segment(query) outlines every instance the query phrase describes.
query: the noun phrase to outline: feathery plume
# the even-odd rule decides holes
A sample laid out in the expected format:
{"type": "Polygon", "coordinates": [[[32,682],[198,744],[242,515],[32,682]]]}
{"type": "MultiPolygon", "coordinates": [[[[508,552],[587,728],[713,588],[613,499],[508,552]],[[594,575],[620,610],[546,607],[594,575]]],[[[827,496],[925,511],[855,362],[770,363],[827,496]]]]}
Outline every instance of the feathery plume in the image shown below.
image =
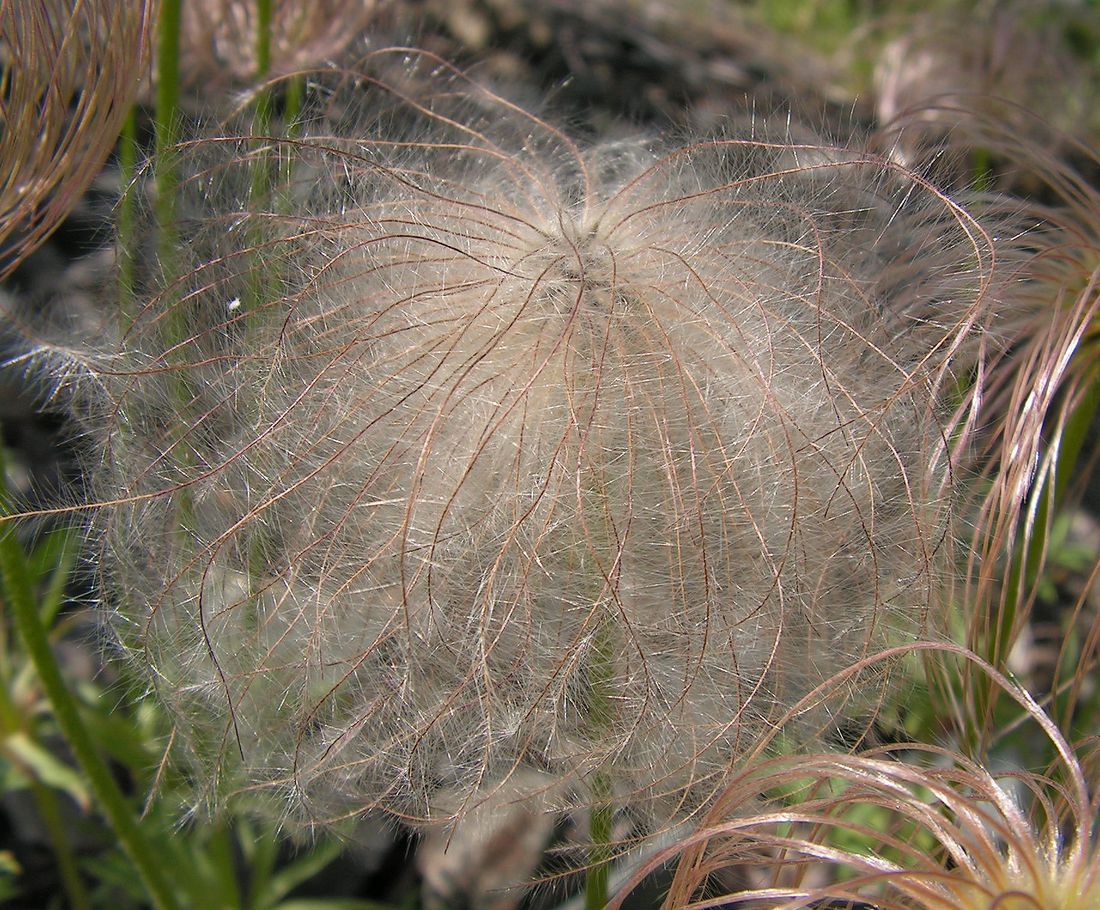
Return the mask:
{"type": "Polygon", "coordinates": [[[90,184],[113,147],[147,65],[154,1],[119,2],[99,0],[73,3],[68,0],[0,3],[0,66],[3,72],[3,104],[0,108],[0,159],[8,169],[0,187],[0,279],[9,275],[64,219],[90,184]]]}
{"type": "MultiPolygon", "coordinates": [[[[212,86],[226,88],[251,84],[259,71],[255,37],[258,32],[258,4],[241,0],[193,0],[183,5],[180,35],[181,69],[189,89],[200,89],[208,97],[212,86]]],[[[351,42],[360,37],[376,12],[377,0],[324,0],[307,4],[286,0],[273,0],[270,27],[272,75],[283,75],[339,56],[351,42]]]]}
{"type": "MultiPolygon", "coordinates": [[[[988,17],[977,17],[968,3],[898,18],[885,17],[882,25],[900,35],[884,45],[874,64],[875,111],[880,123],[923,121],[923,127],[909,135],[935,133],[950,143],[957,131],[967,132],[973,116],[994,120],[1035,147],[1066,152],[1068,135],[1083,137],[1095,128],[1095,86],[1085,55],[1075,44],[1092,42],[1100,32],[1100,16],[1085,7],[1024,3],[1010,0],[991,9],[988,17]],[[1033,111],[1043,111],[1045,120],[1034,117],[1033,111]]],[[[904,154],[921,150],[921,143],[903,144],[898,150],[904,154]]]]}
{"type": "MultiPolygon", "coordinates": [[[[980,368],[994,272],[992,240],[952,199],[886,158],[820,145],[731,135],[677,144],[647,137],[582,143],[427,53],[388,48],[334,85],[321,79],[299,138],[266,142],[225,134],[183,145],[180,276],[149,274],[146,301],[113,350],[93,357],[95,380],[109,390],[84,416],[102,435],[94,531],[112,624],[124,648],[168,707],[195,772],[199,801],[216,805],[234,793],[273,799],[285,815],[322,823],[379,808],[414,823],[454,819],[521,777],[550,781],[526,797],[548,807],[585,800],[597,776],[643,817],[661,820],[696,812],[773,721],[809,689],[894,637],[909,638],[935,615],[947,584],[957,449],[966,447],[971,409],[960,389],[980,368]],[[292,158],[294,179],[281,193],[258,200],[249,176],[264,156],[292,158]]],[[[828,721],[807,711],[805,730],[828,721]]]]}
{"type": "MultiPolygon", "coordinates": [[[[1013,342],[1001,356],[987,361],[981,437],[975,451],[979,473],[971,487],[977,494],[968,510],[972,524],[965,590],[961,594],[968,647],[1002,669],[1021,636],[1028,630],[1059,516],[1068,515],[1096,464],[1087,447],[1087,433],[1096,416],[1100,393],[1097,377],[1100,262],[1100,195],[1089,177],[1099,164],[1094,150],[1063,135],[1041,117],[1016,109],[1016,122],[1007,124],[991,112],[958,106],[950,114],[965,126],[954,130],[945,159],[971,160],[978,155],[1006,165],[998,167],[997,182],[1032,187],[1032,200],[1025,202],[989,196],[986,209],[1016,209],[997,219],[1023,255],[1004,273],[1013,300],[1011,313],[1000,328],[1013,342]],[[1050,153],[1050,144],[1069,148],[1067,159],[1050,153]],[[1040,145],[1030,137],[1039,131],[1055,137],[1040,145]]],[[[1060,651],[1051,690],[1078,694],[1097,657],[1097,634],[1077,618],[1084,648],[1060,651]]],[[[971,701],[969,729],[988,732],[997,689],[966,665],[962,690],[971,701]]],[[[1068,730],[1078,704],[1077,695],[1062,700],[1055,719],[1068,730]]],[[[885,137],[925,132],[919,113],[885,137]]]]}
{"type": "Polygon", "coordinates": [[[1089,750],[1074,750],[1038,704],[1025,692],[975,658],[975,665],[1021,707],[1019,721],[1039,727],[1036,741],[1048,741],[1056,760],[1043,774],[1020,770],[991,771],[987,764],[950,749],[908,743],[874,749],[855,755],[796,755],[766,762],[735,777],[694,834],[658,858],[663,861],[682,855],[665,907],[760,906],[789,909],[827,906],[872,906],[887,910],[978,910],[1025,907],[1035,910],[1088,910],[1100,900],[1100,856],[1096,846],[1098,799],[1081,757],[1089,750]],[[742,870],[742,888],[720,896],[716,883],[742,870]],[[787,798],[761,810],[756,799],[760,793],[784,794],[787,798]]]}

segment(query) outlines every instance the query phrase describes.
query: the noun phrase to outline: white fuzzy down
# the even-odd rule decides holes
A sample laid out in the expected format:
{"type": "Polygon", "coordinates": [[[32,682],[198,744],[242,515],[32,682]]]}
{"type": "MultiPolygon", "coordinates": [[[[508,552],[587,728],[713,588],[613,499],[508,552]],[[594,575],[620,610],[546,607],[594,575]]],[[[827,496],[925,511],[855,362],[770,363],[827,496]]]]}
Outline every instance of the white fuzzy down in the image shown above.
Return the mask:
{"type": "Polygon", "coordinates": [[[194,157],[181,234],[186,276],[177,284],[154,283],[102,380],[105,453],[94,490],[105,506],[95,527],[115,633],[170,709],[204,801],[246,791],[273,797],[286,815],[320,822],[375,809],[417,822],[453,818],[516,775],[556,781],[531,798],[582,801],[592,774],[605,774],[623,800],[659,820],[695,811],[763,732],[802,695],[860,657],[920,629],[940,602],[951,526],[953,394],[975,355],[990,259],[980,231],[948,199],[893,164],[848,151],[730,136],[677,145],[648,139],[580,144],[448,69],[419,58],[403,74],[340,89],[300,138],[270,153],[294,156],[295,180],[288,198],[258,204],[247,197],[257,153],[249,144],[210,140],[194,157]]]}

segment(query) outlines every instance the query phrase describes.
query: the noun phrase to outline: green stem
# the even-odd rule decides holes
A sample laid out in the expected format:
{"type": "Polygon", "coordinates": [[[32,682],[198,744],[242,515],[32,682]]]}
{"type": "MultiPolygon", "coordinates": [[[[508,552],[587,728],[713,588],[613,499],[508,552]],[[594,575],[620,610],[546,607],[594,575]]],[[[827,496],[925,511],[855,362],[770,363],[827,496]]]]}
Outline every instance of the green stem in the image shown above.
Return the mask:
{"type": "MultiPolygon", "coordinates": [[[[289,139],[295,139],[301,132],[299,119],[304,101],[304,79],[300,74],[285,79],[285,106],[284,113],[285,133],[289,139]]],[[[294,149],[292,143],[287,143],[285,156],[281,156],[282,172],[280,176],[281,190],[277,204],[277,211],[281,214],[289,213],[292,206],[291,192],[293,173],[294,149]]]]}
{"type": "MultiPolygon", "coordinates": [[[[250,206],[253,216],[253,226],[250,232],[254,248],[249,257],[249,276],[243,297],[246,312],[255,312],[272,291],[270,275],[267,269],[262,248],[265,232],[257,228],[257,224],[263,224],[264,210],[270,207],[273,187],[278,175],[277,152],[270,147],[273,113],[272,86],[264,86],[256,94],[253,113],[252,132],[257,139],[254,145],[254,157],[250,164],[250,206]]],[[[267,76],[270,68],[271,56],[272,0],[257,0],[256,63],[256,79],[263,81],[267,76]]]]}
{"type": "Polygon", "coordinates": [[[257,39],[256,43],[257,77],[264,78],[269,72],[271,59],[271,41],[273,6],[272,0],[257,0],[257,39]]]}
{"type": "Polygon", "coordinates": [[[176,203],[177,181],[173,150],[177,140],[179,109],[179,41],[182,5],[181,0],[162,0],[158,24],[158,75],[155,112],[155,162],[154,177],[156,188],[155,212],[158,232],[158,255],[167,278],[173,277],[176,251],[176,203]]]}
{"type": "Polygon", "coordinates": [[[972,153],[972,176],[974,189],[979,192],[990,191],[993,187],[993,179],[992,158],[988,148],[976,147],[972,153]]]}
{"type": "MultiPolygon", "coordinates": [[[[155,145],[154,168],[157,256],[165,289],[161,307],[167,317],[163,322],[162,339],[166,352],[183,343],[186,337],[186,319],[180,308],[175,284],[181,276],[177,222],[177,198],[179,187],[177,167],[177,145],[179,136],[180,92],[179,64],[182,0],[161,0],[158,24],[157,89],[156,93],[154,133],[155,145]]],[[[192,396],[187,373],[182,369],[176,374],[175,394],[181,414],[185,413],[192,396]]],[[[186,464],[189,458],[188,449],[181,443],[178,447],[180,462],[186,464]]],[[[182,359],[186,355],[179,350],[174,356],[182,359]]],[[[187,509],[185,496],[183,510],[187,509]]]]}
{"type": "Polygon", "coordinates": [[[25,558],[9,520],[8,526],[0,534],[0,579],[18,631],[58,723],[110,824],[145,883],[158,910],[178,910],[179,906],[148,839],[138,826],[108,768],[94,747],[92,739],[82,721],[75,701],[65,685],[45,632],[39,621],[28,579],[25,558]]]}
{"type": "Polygon", "coordinates": [[[131,187],[135,175],[137,154],[136,117],[136,108],[132,107],[123,123],[118,155],[121,187],[123,191],[119,205],[117,234],[119,302],[124,323],[123,330],[127,330],[133,317],[135,244],[136,230],[135,203],[131,187]]]}
{"type": "Polygon", "coordinates": [[[285,91],[286,91],[284,118],[287,125],[287,134],[293,137],[299,134],[301,128],[298,119],[301,112],[304,100],[304,78],[301,73],[287,78],[285,91]]]}
{"type": "MultiPolygon", "coordinates": [[[[69,904],[75,910],[91,910],[91,906],[78,871],[69,840],[52,790],[41,783],[29,768],[24,772],[29,779],[31,793],[51,844],[69,904]]],[[[0,736],[5,738],[21,731],[32,743],[38,742],[34,733],[13,700],[10,690],[10,676],[5,658],[3,668],[0,672],[0,736]]],[[[6,658],[6,642],[3,650],[6,658]]]]}
{"type": "MultiPolygon", "coordinates": [[[[272,0],[257,0],[256,71],[256,80],[265,80],[269,74],[271,55],[272,0]]],[[[270,134],[273,102],[271,86],[265,86],[258,93],[255,100],[253,127],[254,134],[261,137],[270,134]]]]}
{"type": "MultiPolygon", "coordinates": [[[[590,850],[585,892],[585,910],[600,910],[607,905],[613,821],[612,786],[606,775],[598,772],[593,777],[591,785],[590,830],[590,850]]],[[[614,670],[614,641],[609,622],[604,621],[597,630],[587,670],[587,709],[589,725],[596,736],[602,736],[610,732],[614,717],[612,698],[614,670]]]]}
{"type": "Polygon", "coordinates": [[[611,801],[612,789],[606,775],[596,773],[592,782],[592,805],[590,809],[590,830],[589,865],[586,878],[585,899],[585,910],[603,910],[608,900],[608,893],[613,817],[613,807],[611,801]]]}
{"type": "Polygon", "coordinates": [[[66,686],[36,608],[26,556],[14,533],[14,523],[9,516],[0,516],[0,583],[16,627],[58,724],[118,839],[140,874],[158,910],[180,910],[178,904],[150,841],[138,825],[109,769],[95,748],[91,737],[80,716],[77,703],[66,686]]]}
{"type": "Polygon", "coordinates": [[[240,891],[235,870],[232,839],[228,827],[228,821],[222,820],[213,829],[206,853],[212,863],[214,880],[226,907],[241,907],[240,891]]]}
{"type": "Polygon", "coordinates": [[[51,843],[61,877],[63,887],[72,910],[92,910],[91,903],[79,873],[54,792],[32,777],[30,786],[39,814],[51,843]]]}

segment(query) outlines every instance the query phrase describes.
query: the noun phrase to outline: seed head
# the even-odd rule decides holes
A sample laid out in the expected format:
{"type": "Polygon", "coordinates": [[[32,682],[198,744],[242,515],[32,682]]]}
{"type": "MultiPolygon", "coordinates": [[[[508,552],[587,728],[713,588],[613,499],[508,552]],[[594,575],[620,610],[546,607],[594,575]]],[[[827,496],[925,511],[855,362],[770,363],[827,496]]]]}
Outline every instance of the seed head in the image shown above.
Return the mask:
{"type": "Polygon", "coordinates": [[[0,275],[5,279],[60,225],[89,187],[113,147],[148,62],[155,5],[149,0],[114,4],[97,0],[75,4],[58,0],[42,0],[36,3],[0,4],[0,49],[4,70],[3,129],[0,133],[0,157],[5,163],[5,175],[0,186],[0,275]]]}
{"type": "Polygon", "coordinates": [[[155,279],[106,376],[98,539],[114,630],[170,710],[206,801],[245,791],[276,797],[286,813],[320,822],[377,808],[416,822],[456,817],[523,769],[556,782],[531,795],[552,804],[584,799],[591,776],[601,773],[640,812],[666,819],[696,810],[772,720],[804,692],[871,649],[923,627],[943,593],[953,497],[952,447],[967,435],[951,397],[979,357],[992,250],[969,216],[914,174],[857,151],[731,135],[678,144],[649,137],[581,143],[422,52],[377,52],[360,73],[321,93],[299,138],[265,144],[224,135],[186,147],[182,278],[155,279]],[[258,200],[255,174],[284,174],[291,182],[258,200]]]}
{"type": "Polygon", "coordinates": [[[766,762],[734,778],[698,831],[660,857],[683,856],[665,906],[688,907],[709,880],[735,868],[749,869],[750,883],[721,900],[723,906],[802,908],[829,906],[872,906],[892,910],[1090,910],[1100,903],[1100,859],[1096,848],[1097,798],[1081,760],[1087,749],[1075,751],[1028,694],[976,659],[973,664],[1022,707],[1020,718],[1038,727],[1028,744],[1048,748],[1055,759],[1044,774],[1021,770],[990,771],[988,759],[976,760],[951,749],[907,743],[850,755],[800,754],[766,762]],[[787,793],[787,804],[740,811],[761,793],[787,793]]]}

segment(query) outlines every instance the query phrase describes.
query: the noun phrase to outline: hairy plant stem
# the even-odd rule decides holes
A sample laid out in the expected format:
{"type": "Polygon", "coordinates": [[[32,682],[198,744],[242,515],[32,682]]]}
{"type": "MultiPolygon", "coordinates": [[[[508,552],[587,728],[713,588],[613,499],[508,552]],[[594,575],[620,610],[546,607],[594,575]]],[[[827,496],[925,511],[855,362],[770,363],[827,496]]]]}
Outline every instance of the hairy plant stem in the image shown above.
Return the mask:
{"type": "MultiPolygon", "coordinates": [[[[163,869],[157,860],[157,852],[147,832],[142,831],[106,764],[95,748],[92,738],[81,718],[76,701],[66,686],[37,611],[25,554],[14,532],[14,521],[6,514],[0,514],[0,585],[18,631],[60,728],[115,834],[140,874],[156,907],[160,910],[176,910],[180,908],[163,869]]],[[[0,508],[0,513],[9,512],[5,501],[0,508]]]]}
{"type": "MultiPolygon", "coordinates": [[[[301,124],[299,119],[304,101],[304,77],[299,74],[288,78],[285,83],[284,121],[286,125],[286,136],[293,139],[301,133],[301,124]]],[[[283,163],[283,174],[281,175],[285,191],[280,200],[280,206],[285,205],[285,210],[281,208],[280,212],[287,213],[290,208],[290,195],[289,190],[293,173],[293,156],[289,148],[283,163]]]]}
{"type": "MultiPolygon", "coordinates": [[[[267,202],[270,196],[273,180],[271,163],[266,151],[272,124],[273,100],[273,88],[269,85],[264,85],[256,93],[254,103],[253,132],[258,138],[258,156],[252,165],[251,197],[254,205],[267,202]]],[[[262,82],[268,75],[270,67],[271,46],[272,6],[271,0],[257,0],[256,69],[256,79],[262,82]]]]}
{"type": "MultiPolygon", "coordinates": [[[[255,94],[252,131],[257,140],[254,144],[255,159],[250,163],[250,208],[254,214],[259,214],[270,207],[279,175],[277,144],[271,149],[271,138],[274,102],[272,85],[263,85],[255,94]]],[[[275,294],[276,282],[272,278],[264,261],[262,224],[253,223],[251,241],[253,245],[249,258],[249,275],[243,300],[246,312],[254,312],[266,298],[275,294]]],[[[271,62],[272,0],[257,0],[256,55],[256,79],[261,83],[268,77],[271,62]]]]}
{"type": "Polygon", "coordinates": [[[135,176],[137,152],[136,119],[136,108],[132,107],[123,122],[119,145],[118,156],[122,194],[119,202],[116,240],[118,260],[118,280],[120,312],[124,322],[123,331],[128,330],[134,314],[134,266],[136,250],[136,223],[135,202],[131,185],[135,176]]]}
{"type": "MultiPolygon", "coordinates": [[[[78,871],[77,866],[53,790],[42,784],[31,769],[24,769],[39,817],[45,829],[55,857],[65,893],[71,907],[75,910],[91,910],[91,905],[78,871]]],[[[4,684],[0,686],[0,739],[6,740],[10,737],[21,734],[33,744],[37,745],[38,739],[15,704],[8,689],[9,676],[6,666],[0,676],[4,684]]],[[[5,757],[18,768],[21,763],[5,750],[5,757]]]]}
{"type": "Polygon", "coordinates": [[[606,775],[596,774],[592,781],[592,800],[589,823],[591,843],[585,893],[585,910],[601,910],[607,905],[611,850],[612,826],[614,810],[610,800],[612,794],[610,783],[606,775]]]}
{"type": "MultiPolygon", "coordinates": [[[[589,582],[595,628],[585,667],[586,682],[585,691],[587,723],[592,740],[597,741],[612,736],[615,716],[613,697],[615,670],[615,624],[608,614],[608,599],[612,584],[607,570],[615,561],[607,558],[616,550],[608,508],[608,488],[597,470],[584,493],[585,532],[591,551],[587,558],[582,558],[580,570],[589,582]],[[604,559],[608,560],[607,566],[599,565],[604,559]]],[[[609,776],[598,769],[590,780],[589,836],[590,842],[585,888],[585,910],[602,910],[607,904],[614,808],[612,802],[613,789],[609,776]]]]}
{"type": "Polygon", "coordinates": [[[63,889],[72,910],[92,910],[92,904],[82,881],[57,801],[53,791],[31,776],[30,787],[37,809],[39,817],[45,827],[58,867],[63,889]]]}
{"type": "Polygon", "coordinates": [[[155,107],[155,161],[154,178],[156,191],[155,212],[157,227],[157,251],[161,267],[168,282],[175,276],[177,234],[176,225],[176,196],[178,181],[173,149],[177,140],[179,107],[179,46],[182,4],[180,0],[162,0],[158,23],[158,76],[155,107]]]}
{"type": "MultiPolygon", "coordinates": [[[[585,910],[602,910],[608,900],[608,886],[614,809],[611,801],[612,793],[611,783],[607,775],[597,772],[591,780],[590,835],[590,851],[585,893],[585,910]]],[[[609,621],[603,621],[596,632],[592,653],[588,666],[588,718],[596,736],[610,733],[613,720],[613,709],[611,697],[614,671],[614,640],[609,621]]]]}
{"type": "MultiPolygon", "coordinates": [[[[178,255],[177,202],[179,183],[176,160],[176,146],[179,136],[179,101],[180,93],[179,64],[182,0],[162,0],[158,21],[157,90],[156,89],[154,136],[155,144],[154,167],[156,240],[157,256],[164,287],[163,309],[169,315],[164,324],[165,350],[170,350],[185,338],[184,316],[174,304],[178,294],[176,283],[181,274],[178,255]]],[[[175,395],[182,414],[191,398],[189,382],[183,373],[176,380],[175,395]]],[[[182,517],[176,526],[181,528],[190,512],[190,500],[186,495],[179,509],[182,517]]],[[[179,448],[182,463],[189,463],[189,454],[182,442],[179,448]]]]}
{"type": "MultiPolygon", "coordinates": [[[[91,904],[81,878],[54,792],[50,787],[43,784],[32,769],[24,769],[37,810],[50,842],[69,904],[75,910],[91,910],[91,904]]],[[[7,661],[8,645],[5,629],[0,628],[0,741],[20,734],[33,745],[38,745],[38,739],[31,723],[17,705],[11,691],[11,669],[7,661]]],[[[63,561],[57,572],[67,577],[71,566],[63,561]]],[[[21,763],[5,749],[5,755],[17,768],[21,763]]],[[[4,592],[6,596],[8,586],[4,583],[4,592]]],[[[0,492],[4,487],[0,481],[0,492]]]]}
{"type": "Polygon", "coordinates": [[[257,75],[261,78],[267,75],[270,68],[271,56],[271,40],[273,5],[271,0],[257,0],[257,26],[256,45],[257,75]]]}

